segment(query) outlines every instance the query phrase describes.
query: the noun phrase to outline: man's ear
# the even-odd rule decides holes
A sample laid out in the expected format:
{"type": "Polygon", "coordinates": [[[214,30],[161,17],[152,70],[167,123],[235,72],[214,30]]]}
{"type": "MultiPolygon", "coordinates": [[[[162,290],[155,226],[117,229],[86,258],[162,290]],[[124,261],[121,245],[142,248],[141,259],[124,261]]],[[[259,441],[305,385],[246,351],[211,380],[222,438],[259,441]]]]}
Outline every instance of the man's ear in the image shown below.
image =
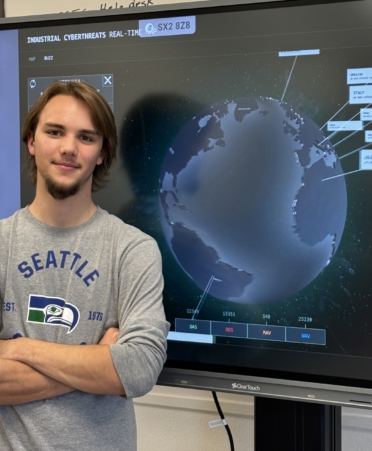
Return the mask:
{"type": "Polygon", "coordinates": [[[35,156],[34,136],[34,134],[30,132],[30,133],[27,140],[27,145],[29,152],[32,156],[35,156]]]}
{"type": "Polygon", "coordinates": [[[96,163],[96,165],[101,165],[103,162],[105,158],[106,154],[106,152],[102,149],[96,163]]]}

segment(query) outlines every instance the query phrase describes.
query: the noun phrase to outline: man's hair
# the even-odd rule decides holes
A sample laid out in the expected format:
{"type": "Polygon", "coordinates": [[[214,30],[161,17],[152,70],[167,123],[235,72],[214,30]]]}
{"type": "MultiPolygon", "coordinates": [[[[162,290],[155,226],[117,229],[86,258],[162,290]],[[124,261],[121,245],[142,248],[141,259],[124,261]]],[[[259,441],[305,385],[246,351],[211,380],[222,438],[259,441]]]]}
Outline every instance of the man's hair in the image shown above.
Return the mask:
{"type": "MultiPolygon", "coordinates": [[[[116,152],[118,141],[114,115],[110,107],[104,98],[98,93],[96,89],[84,82],[67,82],[67,83],[56,81],[47,87],[31,109],[28,114],[23,126],[22,133],[22,140],[26,145],[30,136],[34,137],[39,120],[40,114],[48,102],[54,97],[60,95],[70,96],[82,101],[90,110],[92,122],[96,129],[103,136],[102,154],[103,160],[102,164],[96,166],[93,173],[92,190],[93,192],[105,185],[107,176],[112,163],[116,156],[116,152]]],[[[36,186],[37,173],[37,169],[34,156],[27,152],[27,157],[26,164],[28,171],[29,178],[32,184],[36,186]]]]}

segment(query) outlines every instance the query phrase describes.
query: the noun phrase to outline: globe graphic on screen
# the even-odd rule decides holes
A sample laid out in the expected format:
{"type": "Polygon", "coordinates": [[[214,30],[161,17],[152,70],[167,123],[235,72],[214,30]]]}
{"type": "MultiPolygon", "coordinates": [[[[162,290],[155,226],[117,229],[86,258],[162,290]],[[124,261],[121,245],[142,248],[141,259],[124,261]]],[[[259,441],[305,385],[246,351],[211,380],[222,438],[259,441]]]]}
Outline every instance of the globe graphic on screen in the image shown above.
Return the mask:
{"type": "Polygon", "coordinates": [[[200,289],[218,299],[247,304],[274,302],[296,293],[315,279],[329,263],[338,248],[345,224],[347,209],[347,193],[341,165],[332,145],[315,123],[291,105],[273,98],[257,97],[218,102],[199,113],[184,126],[174,140],[163,161],[160,177],[159,198],[161,223],[168,246],[182,269],[200,289]]]}

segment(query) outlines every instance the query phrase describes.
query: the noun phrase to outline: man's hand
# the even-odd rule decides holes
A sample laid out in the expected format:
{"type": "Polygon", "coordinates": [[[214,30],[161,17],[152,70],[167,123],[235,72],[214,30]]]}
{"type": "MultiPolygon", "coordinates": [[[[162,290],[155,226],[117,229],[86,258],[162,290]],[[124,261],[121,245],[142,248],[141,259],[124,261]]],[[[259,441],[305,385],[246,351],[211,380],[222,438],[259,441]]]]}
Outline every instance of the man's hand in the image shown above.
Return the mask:
{"type": "Polygon", "coordinates": [[[10,360],[6,360],[0,359],[0,405],[13,405],[22,404],[34,401],[46,399],[66,394],[75,390],[47,376],[22,363],[10,360]]]}
{"type": "Polygon", "coordinates": [[[68,345],[52,343],[29,338],[20,338],[12,340],[0,341],[0,358],[20,362],[30,367],[48,377],[57,381],[66,386],[89,393],[100,394],[125,395],[125,392],[112,360],[109,345],[116,343],[118,332],[116,328],[110,328],[104,335],[98,345],[68,345]]]}
{"type": "MultiPolygon", "coordinates": [[[[27,339],[19,338],[8,340],[0,340],[0,405],[20,404],[61,395],[74,391],[74,389],[49,377],[24,363],[17,361],[17,346],[22,347],[27,346],[27,339]]],[[[119,329],[112,327],[107,330],[99,342],[100,345],[106,345],[115,344],[119,333],[119,329]]]]}
{"type": "Polygon", "coordinates": [[[17,339],[5,340],[0,340],[0,405],[12,405],[21,404],[62,395],[74,391],[74,389],[49,377],[30,367],[26,364],[16,361],[16,345],[21,345],[22,338],[17,339]]]}

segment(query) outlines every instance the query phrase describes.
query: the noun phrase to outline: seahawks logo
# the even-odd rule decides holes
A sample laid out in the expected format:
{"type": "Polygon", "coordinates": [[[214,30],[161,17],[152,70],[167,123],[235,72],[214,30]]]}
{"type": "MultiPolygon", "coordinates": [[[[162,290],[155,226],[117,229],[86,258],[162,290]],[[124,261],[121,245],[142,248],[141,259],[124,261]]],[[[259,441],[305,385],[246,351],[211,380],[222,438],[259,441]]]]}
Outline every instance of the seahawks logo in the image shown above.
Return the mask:
{"type": "Polygon", "coordinates": [[[71,304],[67,303],[64,299],[55,297],[49,297],[37,295],[29,295],[29,301],[27,322],[48,325],[57,326],[57,325],[66,327],[69,329],[67,334],[71,333],[76,327],[79,321],[80,313],[77,307],[71,304]]]}

